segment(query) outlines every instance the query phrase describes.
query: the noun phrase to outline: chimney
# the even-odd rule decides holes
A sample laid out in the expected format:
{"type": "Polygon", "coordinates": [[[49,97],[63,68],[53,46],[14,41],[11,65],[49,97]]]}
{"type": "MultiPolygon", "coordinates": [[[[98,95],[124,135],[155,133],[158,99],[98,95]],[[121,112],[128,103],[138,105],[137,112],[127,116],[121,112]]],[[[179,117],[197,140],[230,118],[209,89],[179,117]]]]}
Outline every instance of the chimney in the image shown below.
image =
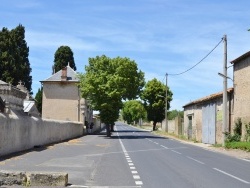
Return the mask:
{"type": "Polygon", "coordinates": [[[61,81],[67,81],[67,67],[65,67],[63,68],[62,69],[61,81]]]}

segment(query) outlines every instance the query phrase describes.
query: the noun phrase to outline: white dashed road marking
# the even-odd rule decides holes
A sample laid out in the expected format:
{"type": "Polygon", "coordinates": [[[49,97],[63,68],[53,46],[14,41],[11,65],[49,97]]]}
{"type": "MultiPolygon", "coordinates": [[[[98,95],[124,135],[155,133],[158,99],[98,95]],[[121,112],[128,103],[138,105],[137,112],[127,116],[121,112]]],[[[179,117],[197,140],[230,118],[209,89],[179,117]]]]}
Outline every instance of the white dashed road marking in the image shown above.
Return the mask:
{"type": "Polygon", "coordinates": [[[215,168],[213,168],[213,169],[226,175],[238,180],[246,184],[250,184],[250,182],[244,180],[235,176],[225,172],[219,169],[215,168]]]}
{"type": "Polygon", "coordinates": [[[173,152],[178,153],[176,154],[181,154],[181,153],[174,150],[170,150],[173,152]]]}
{"type": "MultiPolygon", "coordinates": [[[[136,174],[138,174],[138,171],[137,173],[136,169],[131,159],[126,150],[126,149],[123,144],[119,136],[119,135],[118,131],[117,134],[119,139],[120,145],[121,143],[122,150],[126,158],[132,174],[135,181],[135,184],[139,186],[144,184],[143,183],[142,181],[138,181],[140,180],[140,176],[136,174]]],[[[134,131],[133,133],[135,133],[134,131]]]]}
{"type": "Polygon", "coordinates": [[[241,159],[248,162],[250,162],[250,160],[248,159],[241,159]]]}
{"type": "Polygon", "coordinates": [[[187,158],[188,158],[201,164],[206,164],[202,162],[191,157],[187,156],[187,158]]]}
{"type": "Polygon", "coordinates": [[[138,180],[139,178],[140,180],[140,176],[138,175],[133,175],[133,178],[138,180]]]}
{"type": "Polygon", "coordinates": [[[166,149],[170,149],[168,147],[161,145],[161,147],[165,148],[166,149]]]}

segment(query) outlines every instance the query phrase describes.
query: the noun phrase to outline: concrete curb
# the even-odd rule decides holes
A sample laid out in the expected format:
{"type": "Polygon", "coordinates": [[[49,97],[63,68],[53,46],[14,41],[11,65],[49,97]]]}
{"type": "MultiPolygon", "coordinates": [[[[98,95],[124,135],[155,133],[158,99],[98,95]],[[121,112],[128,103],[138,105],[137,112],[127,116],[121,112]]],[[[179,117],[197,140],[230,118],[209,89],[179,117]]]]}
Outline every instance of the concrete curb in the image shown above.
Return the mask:
{"type": "Polygon", "coordinates": [[[68,174],[66,173],[52,172],[20,172],[4,171],[0,171],[0,186],[63,186],[67,186],[68,182],[68,174]]]}

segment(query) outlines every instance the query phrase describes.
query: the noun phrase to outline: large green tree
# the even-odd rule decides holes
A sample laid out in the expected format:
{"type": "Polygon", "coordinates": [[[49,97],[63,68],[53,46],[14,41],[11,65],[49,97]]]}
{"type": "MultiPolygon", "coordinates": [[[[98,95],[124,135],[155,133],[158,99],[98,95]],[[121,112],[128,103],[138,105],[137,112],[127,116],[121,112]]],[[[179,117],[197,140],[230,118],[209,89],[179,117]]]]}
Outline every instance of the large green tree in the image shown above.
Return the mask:
{"type": "Polygon", "coordinates": [[[140,101],[136,100],[125,101],[122,110],[122,115],[124,120],[128,122],[128,123],[137,122],[140,120],[138,119],[142,119],[146,118],[146,111],[143,105],[140,101]]]}
{"type": "MultiPolygon", "coordinates": [[[[147,112],[147,117],[149,121],[153,121],[153,130],[157,129],[156,128],[156,123],[158,122],[162,122],[163,119],[164,121],[165,115],[165,108],[166,90],[166,86],[155,78],[146,83],[145,87],[141,94],[141,98],[144,102],[145,107],[147,112]]],[[[167,90],[168,88],[167,95],[168,93],[167,100],[167,109],[171,108],[170,107],[170,101],[172,101],[172,93],[168,86],[167,90]]]]}
{"type": "Polygon", "coordinates": [[[7,28],[3,28],[0,32],[0,79],[13,85],[17,85],[19,81],[22,81],[27,89],[31,93],[32,80],[32,76],[30,75],[31,71],[29,60],[28,58],[29,54],[29,49],[25,40],[25,29],[22,25],[18,25],[15,29],[9,30],[7,28]]]}
{"type": "Polygon", "coordinates": [[[61,71],[60,70],[68,65],[69,62],[70,67],[74,70],[76,70],[76,66],[74,60],[73,52],[69,46],[60,46],[55,53],[54,58],[54,68],[55,72],[61,71]]]}
{"type": "Polygon", "coordinates": [[[141,91],[144,85],[144,74],[142,71],[138,70],[136,62],[127,58],[115,57],[117,58],[111,58],[104,56],[98,56],[94,58],[89,58],[89,65],[85,66],[85,73],[80,75],[80,87],[82,96],[91,102],[93,109],[99,111],[100,115],[101,121],[106,124],[107,131],[107,135],[110,136],[110,127],[113,131],[114,122],[118,119],[119,115],[119,111],[123,105],[122,100],[129,100],[137,98],[141,91]]]}

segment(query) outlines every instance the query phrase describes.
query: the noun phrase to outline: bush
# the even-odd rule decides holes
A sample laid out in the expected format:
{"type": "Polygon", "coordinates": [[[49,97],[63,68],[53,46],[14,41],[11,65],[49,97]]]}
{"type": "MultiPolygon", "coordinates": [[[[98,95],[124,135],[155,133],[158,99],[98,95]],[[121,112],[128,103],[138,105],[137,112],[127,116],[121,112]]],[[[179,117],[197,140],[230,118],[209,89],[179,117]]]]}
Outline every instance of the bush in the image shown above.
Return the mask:
{"type": "Polygon", "coordinates": [[[238,118],[235,124],[235,126],[233,130],[234,134],[236,135],[240,135],[241,137],[242,133],[242,123],[241,118],[238,118]]]}
{"type": "Polygon", "coordinates": [[[250,142],[250,123],[249,123],[245,125],[246,130],[245,139],[246,142],[250,142]]]}
{"type": "Polygon", "coordinates": [[[242,122],[240,118],[238,118],[236,122],[233,130],[234,134],[233,135],[229,132],[225,132],[224,135],[225,133],[225,141],[228,142],[239,142],[241,139],[242,126],[242,122]]]}
{"type": "Polygon", "coordinates": [[[229,149],[239,149],[244,150],[250,152],[250,142],[227,142],[226,144],[225,142],[225,147],[229,149]]]}
{"type": "Polygon", "coordinates": [[[241,136],[236,134],[237,135],[232,135],[231,133],[227,132],[225,134],[225,142],[239,142],[241,140],[241,136]]]}

